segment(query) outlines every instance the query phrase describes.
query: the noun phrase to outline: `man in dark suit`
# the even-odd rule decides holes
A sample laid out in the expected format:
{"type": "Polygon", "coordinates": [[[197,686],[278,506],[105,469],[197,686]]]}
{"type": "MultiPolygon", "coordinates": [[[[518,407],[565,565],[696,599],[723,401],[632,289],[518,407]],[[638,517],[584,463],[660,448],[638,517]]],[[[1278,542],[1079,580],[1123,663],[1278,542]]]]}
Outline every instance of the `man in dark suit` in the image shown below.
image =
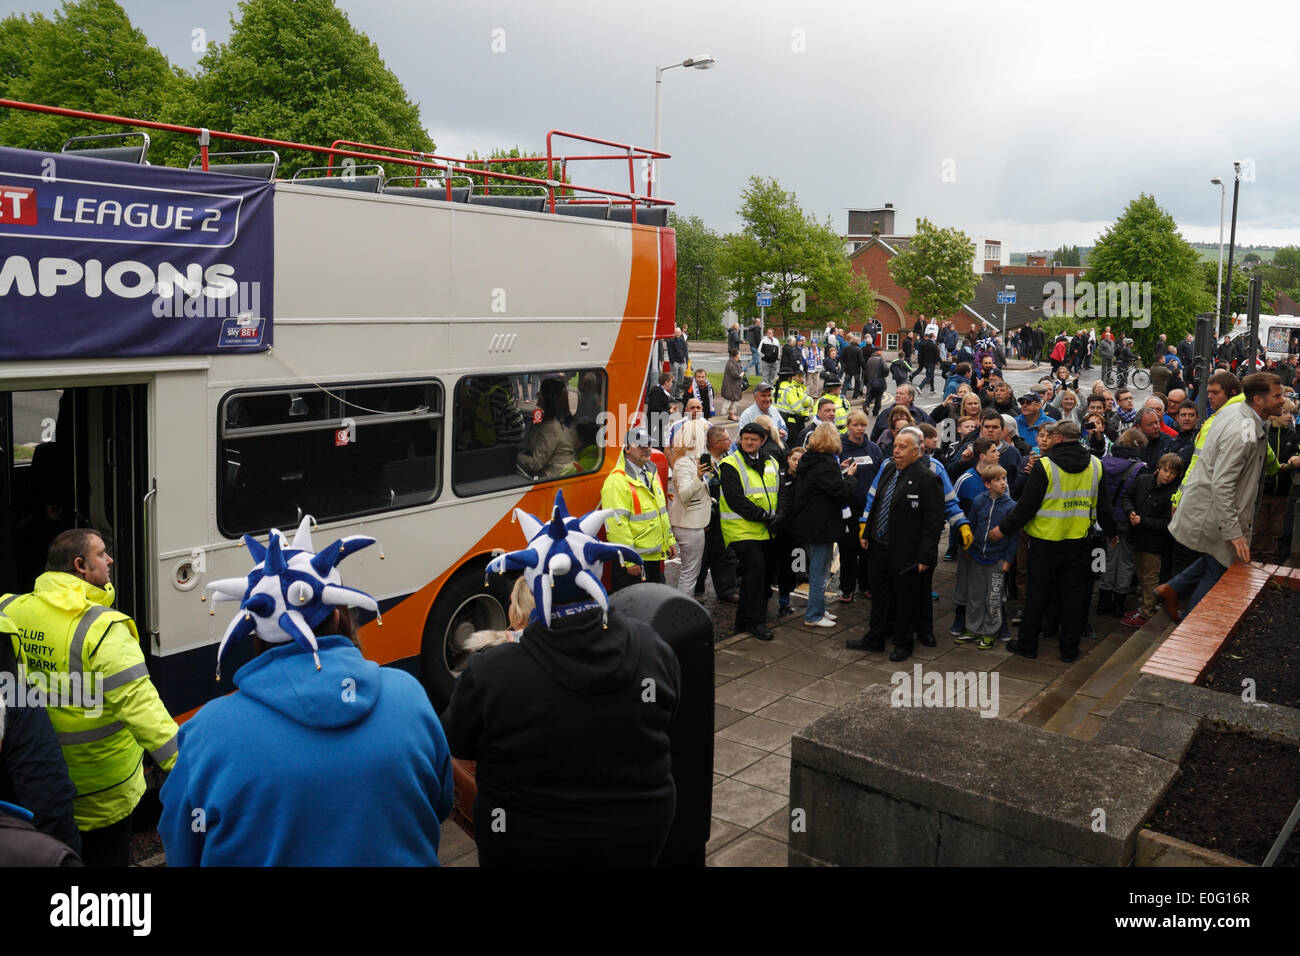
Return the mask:
{"type": "Polygon", "coordinates": [[[658,385],[650,389],[647,398],[648,427],[653,447],[662,448],[668,429],[673,399],[669,390],[672,380],[671,373],[661,373],[658,380],[658,385]]]}
{"type": "Polygon", "coordinates": [[[855,337],[851,337],[839,354],[844,376],[844,393],[846,397],[855,398],[861,396],[863,383],[862,374],[862,368],[864,360],[862,349],[858,344],[855,337]]]}
{"type": "Polygon", "coordinates": [[[901,663],[912,655],[919,609],[931,599],[925,573],[936,565],[938,544],[944,520],[944,500],[939,478],[921,462],[923,437],[917,428],[904,428],[894,440],[892,459],[880,469],[868,494],[861,524],[861,545],[867,552],[872,601],[869,630],[859,639],[846,641],[846,647],[854,650],[883,651],[886,637],[892,637],[893,647],[888,660],[901,663]]]}

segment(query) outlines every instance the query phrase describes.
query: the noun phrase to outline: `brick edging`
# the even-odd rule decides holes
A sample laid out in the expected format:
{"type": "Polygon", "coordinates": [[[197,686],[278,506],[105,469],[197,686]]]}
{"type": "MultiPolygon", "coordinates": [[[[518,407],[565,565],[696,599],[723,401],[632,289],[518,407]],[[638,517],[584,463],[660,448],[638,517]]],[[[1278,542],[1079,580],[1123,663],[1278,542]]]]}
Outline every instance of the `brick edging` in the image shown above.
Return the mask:
{"type": "Polygon", "coordinates": [[[1249,564],[1233,563],[1192,612],[1180,622],[1143,666],[1140,672],[1194,685],[1201,678],[1232,635],[1240,619],[1271,580],[1294,582],[1291,586],[1300,589],[1300,569],[1253,562],[1249,564]]]}

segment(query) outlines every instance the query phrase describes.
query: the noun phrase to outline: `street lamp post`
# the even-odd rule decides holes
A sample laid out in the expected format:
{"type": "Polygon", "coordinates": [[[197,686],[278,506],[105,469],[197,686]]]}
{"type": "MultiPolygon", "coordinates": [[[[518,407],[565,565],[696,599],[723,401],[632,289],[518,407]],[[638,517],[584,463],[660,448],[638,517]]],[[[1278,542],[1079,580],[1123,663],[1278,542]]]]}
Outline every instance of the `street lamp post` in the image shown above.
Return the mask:
{"type": "MultiPolygon", "coordinates": [[[[1008,303],[1005,295],[1003,305],[1004,305],[1002,321],[1002,344],[1003,354],[1007,355],[1007,313],[1008,303]]],[[[1015,288],[1014,284],[1005,284],[1005,290],[1009,292],[1014,292],[1015,288]]]]}
{"type": "Polygon", "coordinates": [[[1211,178],[1211,183],[1219,185],[1221,189],[1221,205],[1219,251],[1218,276],[1216,291],[1216,304],[1215,337],[1216,343],[1220,334],[1222,298],[1223,260],[1223,248],[1224,207],[1226,196],[1226,189],[1220,177],[1211,178]]]}
{"type": "MultiPolygon", "coordinates": [[[[655,94],[654,135],[653,147],[656,152],[661,151],[662,87],[662,75],[666,70],[677,67],[684,67],[696,69],[710,69],[716,66],[716,59],[710,55],[699,55],[679,62],[656,68],[655,94]]],[[[653,195],[653,190],[658,181],[657,173],[658,157],[650,158],[649,175],[647,179],[648,195],[653,195]]]]}
{"type": "Polygon", "coordinates": [[[702,264],[697,263],[694,267],[697,279],[697,294],[695,332],[695,338],[698,343],[700,336],[700,299],[701,281],[703,268],[702,264]]]}
{"type": "Polygon", "coordinates": [[[1234,162],[1234,201],[1231,220],[1231,228],[1228,252],[1227,281],[1222,292],[1223,300],[1223,313],[1231,322],[1231,285],[1234,255],[1235,251],[1235,233],[1237,217],[1241,162],[1234,162]]]}

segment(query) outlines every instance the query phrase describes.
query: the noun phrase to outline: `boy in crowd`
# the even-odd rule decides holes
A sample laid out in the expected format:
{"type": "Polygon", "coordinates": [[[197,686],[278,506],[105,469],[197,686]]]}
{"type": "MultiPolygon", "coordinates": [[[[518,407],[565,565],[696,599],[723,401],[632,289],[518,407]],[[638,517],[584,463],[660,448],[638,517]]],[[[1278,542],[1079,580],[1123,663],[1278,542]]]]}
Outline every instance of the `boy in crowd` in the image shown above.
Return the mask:
{"type": "MultiPolygon", "coordinates": [[[[972,466],[959,476],[953,488],[958,502],[967,518],[971,518],[973,505],[976,498],[985,492],[983,470],[999,463],[997,442],[982,437],[973,443],[972,466]]],[[[950,534],[950,546],[954,552],[958,563],[954,595],[955,614],[950,633],[959,644],[973,639],[973,635],[968,635],[966,608],[969,592],[969,570],[971,561],[970,552],[957,547],[957,535],[950,534]]]]}
{"type": "Polygon", "coordinates": [[[989,531],[1008,518],[1017,503],[1009,497],[1006,470],[999,465],[991,463],[980,470],[985,490],[972,502],[970,517],[975,537],[969,552],[966,618],[967,630],[958,640],[965,641],[977,640],[981,649],[993,649],[999,637],[1009,642],[1010,632],[1003,606],[1006,598],[1004,582],[1016,552],[1018,534],[1009,535],[996,542],[990,540],[989,531]]]}
{"type": "Polygon", "coordinates": [[[1161,578],[1163,564],[1169,564],[1175,544],[1168,528],[1172,515],[1171,499],[1181,480],[1184,469],[1183,459],[1177,453],[1167,453],[1159,459],[1155,474],[1142,474],[1123,496],[1122,507],[1128,527],[1128,535],[1141,587],[1141,605],[1121,621],[1128,627],[1142,627],[1155,613],[1157,608],[1155,589],[1161,578]]]}

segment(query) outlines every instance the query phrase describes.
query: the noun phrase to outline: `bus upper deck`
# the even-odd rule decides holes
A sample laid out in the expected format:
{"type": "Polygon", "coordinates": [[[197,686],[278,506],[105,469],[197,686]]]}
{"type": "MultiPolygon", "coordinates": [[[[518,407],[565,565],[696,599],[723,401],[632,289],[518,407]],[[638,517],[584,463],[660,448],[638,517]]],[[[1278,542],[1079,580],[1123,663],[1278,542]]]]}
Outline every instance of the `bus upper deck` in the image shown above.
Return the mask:
{"type": "MultiPolygon", "coordinates": [[[[380,539],[388,560],[361,554],[350,574],[381,601],[385,626],[363,631],[368,656],[418,672],[437,701],[464,661],[457,643],[475,629],[504,621],[501,583],[483,581],[482,565],[494,549],[516,546],[511,510],[546,511],[560,481],[573,508],[594,507],[627,419],[640,408],[653,342],[674,328],[675,256],[672,231],[643,223],[668,203],[635,193],[584,186],[490,172],[466,194],[456,178],[485,171],[433,156],[387,155],[376,148],[310,147],[330,161],[315,178],[276,179],[277,169],[232,169],[201,140],[200,160],[192,171],[146,166],[143,141],[128,154],[77,155],[77,148],[118,150],[124,142],[73,142],[64,154],[0,148],[0,193],[13,193],[0,220],[0,586],[11,591],[54,532],[70,523],[100,527],[114,551],[119,602],[147,636],[151,670],[169,708],[183,713],[219,692],[211,667],[223,625],[200,599],[205,582],[247,571],[239,536],[292,525],[309,512],[333,533],[368,533],[380,539]],[[544,393],[568,406],[575,432],[569,462],[540,461],[536,438],[548,420],[544,393]],[[385,172],[337,166],[346,159],[408,166],[417,185],[394,186],[385,172]],[[538,195],[503,194],[505,183],[538,195]]],[[[619,150],[618,163],[663,155],[594,139],[619,150]]],[[[284,150],[298,145],[233,137],[261,149],[284,150]]],[[[557,169],[581,157],[548,156],[557,169]]]]}

